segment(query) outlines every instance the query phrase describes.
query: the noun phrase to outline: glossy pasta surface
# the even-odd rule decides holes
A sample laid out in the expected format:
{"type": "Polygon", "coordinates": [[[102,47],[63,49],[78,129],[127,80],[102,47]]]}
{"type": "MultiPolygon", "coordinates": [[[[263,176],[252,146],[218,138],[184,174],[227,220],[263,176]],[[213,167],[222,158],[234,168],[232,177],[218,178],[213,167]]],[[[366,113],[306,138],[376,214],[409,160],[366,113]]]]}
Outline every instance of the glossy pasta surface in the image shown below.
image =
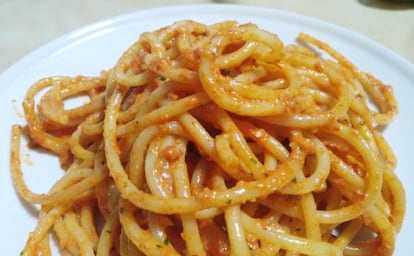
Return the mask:
{"type": "Polygon", "coordinates": [[[241,24],[231,21],[208,25],[189,20],[184,20],[142,35],[119,59],[112,69],[105,71],[98,77],[51,77],[40,80],[28,90],[23,103],[27,125],[12,127],[11,170],[16,189],[22,198],[31,203],[41,205],[38,226],[29,236],[21,255],[50,255],[50,234],[54,234],[63,255],[344,255],[391,255],[404,218],[405,208],[404,189],[395,173],[396,159],[381,132],[399,111],[391,86],[386,85],[367,72],[361,70],[327,44],[307,34],[299,33],[297,44],[284,44],[277,35],[252,24],[241,24]],[[26,186],[20,164],[20,138],[22,132],[28,136],[33,147],[45,149],[58,156],[65,173],[46,194],[35,194],[26,186]],[[66,100],[86,96],[89,100],[76,107],[67,107],[66,100]]]}

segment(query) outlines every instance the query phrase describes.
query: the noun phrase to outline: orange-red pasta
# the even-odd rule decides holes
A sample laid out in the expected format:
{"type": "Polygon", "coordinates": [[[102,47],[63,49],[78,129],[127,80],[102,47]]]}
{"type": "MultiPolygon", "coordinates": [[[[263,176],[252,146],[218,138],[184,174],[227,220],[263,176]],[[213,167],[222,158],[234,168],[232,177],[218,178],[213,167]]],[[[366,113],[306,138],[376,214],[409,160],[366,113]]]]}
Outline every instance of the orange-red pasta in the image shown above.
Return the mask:
{"type": "Polygon", "coordinates": [[[298,35],[299,44],[284,44],[275,34],[250,23],[245,24],[229,21],[208,25],[186,19],[142,35],[120,58],[114,66],[97,77],[51,77],[40,80],[29,89],[23,102],[27,125],[12,127],[11,171],[16,190],[24,200],[41,206],[37,228],[29,236],[21,255],[47,255],[51,253],[49,234],[55,234],[62,255],[391,255],[404,218],[405,206],[404,190],[395,173],[396,159],[381,132],[383,126],[391,122],[399,110],[391,87],[358,68],[326,43],[304,33],[298,35]],[[27,135],[32,146],[45,149],[58,156],[65,173],[46,194],[33,193],[25,183],[20,162],[21,132],[27,135]],[[71,109],[66,100],[86,95],[89,100],[71,109]]]}

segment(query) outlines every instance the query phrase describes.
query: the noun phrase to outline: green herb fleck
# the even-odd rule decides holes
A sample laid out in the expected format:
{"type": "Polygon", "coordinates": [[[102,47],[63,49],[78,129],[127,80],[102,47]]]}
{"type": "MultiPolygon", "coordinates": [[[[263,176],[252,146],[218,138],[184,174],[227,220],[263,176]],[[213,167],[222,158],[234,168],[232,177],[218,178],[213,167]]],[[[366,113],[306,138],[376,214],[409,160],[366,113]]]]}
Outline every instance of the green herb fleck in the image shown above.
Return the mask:
{"type": "Polygon", "coordinates": [[[156,246],[157,248],[161,248],[161,245],[157,244],[156,246]]]}
{"type": "Polygon", "coordinates": [[[361,125],[365,125],[365,122],[364,121],[360,121],[359,124],[361,125]]]}
{"type": "Polygon", "coordinates": [[[164,246],[165,245],[168,245],[169,243],[168,237],[167,239],[166,237],[163,241],[164,246]]]}
{"type": "Polygon", "coordinates": [[[232,203],[232,199],[228,199],[227,202],[227,204],[231,204],[232,203]]]}
{"type": "Polygon", "coordinates": [[[166,81],[168,79],[164,76],[160,75],[159,77],[158,75],[158,80],[162,81],[166,81]]]}
{"type": "Polygon", "coordinates": [[[296,177],[292,179],[291,182],[293,183],[297,183],[297,181],[296,177]]]}
{"type": "Polygon", "coordinates": [[[111,230],[109,230],[105,231],[109,234],[111,234],[111,230]]]}
{"type": "Polygon", "coordinates": [[[257,164],[257,160],[255,158],[252,157],[249,159],[250,161],[251,162],[254,164],[257,164]]]}

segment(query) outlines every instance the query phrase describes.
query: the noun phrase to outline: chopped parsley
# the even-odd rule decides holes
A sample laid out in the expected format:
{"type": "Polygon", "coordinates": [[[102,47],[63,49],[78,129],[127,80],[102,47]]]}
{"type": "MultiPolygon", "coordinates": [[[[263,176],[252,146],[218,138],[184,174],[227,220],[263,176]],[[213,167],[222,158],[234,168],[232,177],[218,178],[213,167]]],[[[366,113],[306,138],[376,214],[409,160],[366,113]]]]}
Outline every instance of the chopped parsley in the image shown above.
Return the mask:
{"type": "Polygon", "coordinates": [[[160,75],[159,77],[158,75],[158,80],[162,81],[166,81],[168,79],[164,76],[160,75]]]}

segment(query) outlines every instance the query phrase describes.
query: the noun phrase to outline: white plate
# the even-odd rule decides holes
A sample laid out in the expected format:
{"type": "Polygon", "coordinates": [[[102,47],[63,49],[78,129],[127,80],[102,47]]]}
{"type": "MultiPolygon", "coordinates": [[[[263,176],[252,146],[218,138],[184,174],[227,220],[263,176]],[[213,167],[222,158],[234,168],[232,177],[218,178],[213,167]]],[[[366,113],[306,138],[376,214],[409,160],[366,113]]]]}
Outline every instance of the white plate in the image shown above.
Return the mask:
{"type": "MultiPolygon", "coordinates": [[[[414,107],[414,66],[387,49],[361,35],[323,21],[290,13],[274,10],[254,7],[227,5],[184,5],[186,6],[169,7],[142,11],[110,19],[87,27],[56,39],[28,55],[6,71],[0,77],[0,107],[1,111],[0,140],[0,202],[2,203],[0,213],[1,241],[0,250],[3,255],[18,255],[23,247],[29,233],[36,225],[37,208],[26,204],[17,196],[12,184],[9,169],[10,126],[15,123],[23,123],[21,105],[24,93],[31,84],[42,77],[56,75],[98,75],[101,70],[110,68],[125,49],[144,31],[150,31],[183,19],[193,19],[205,23],[210,23],[226,20],[236,20],[242,22],[253,22],[263,28],[277,33],[284,42],[293,42],[298,32],[304,31],[325,41],[345,55],[362,69],[370,72],[385,82],[393,85],[400,105],[400,115],[386,130],[386,137],[394,149],[398,159],[398,174],[405,186],[407,197],[407,213],[403,228],[398,237],[395,255],[406,255],[411,248],[412,239],[414,235],[414,224],[412,216],[414,216],[414,190],[412,172],[412,157],[414,141],[414,115],[412,111],[414,107]]],[[[54,180],[61,175],[56,158],[24,149],[22,154],[26,180],[35,192],[46,192],[54,180]]]]}

